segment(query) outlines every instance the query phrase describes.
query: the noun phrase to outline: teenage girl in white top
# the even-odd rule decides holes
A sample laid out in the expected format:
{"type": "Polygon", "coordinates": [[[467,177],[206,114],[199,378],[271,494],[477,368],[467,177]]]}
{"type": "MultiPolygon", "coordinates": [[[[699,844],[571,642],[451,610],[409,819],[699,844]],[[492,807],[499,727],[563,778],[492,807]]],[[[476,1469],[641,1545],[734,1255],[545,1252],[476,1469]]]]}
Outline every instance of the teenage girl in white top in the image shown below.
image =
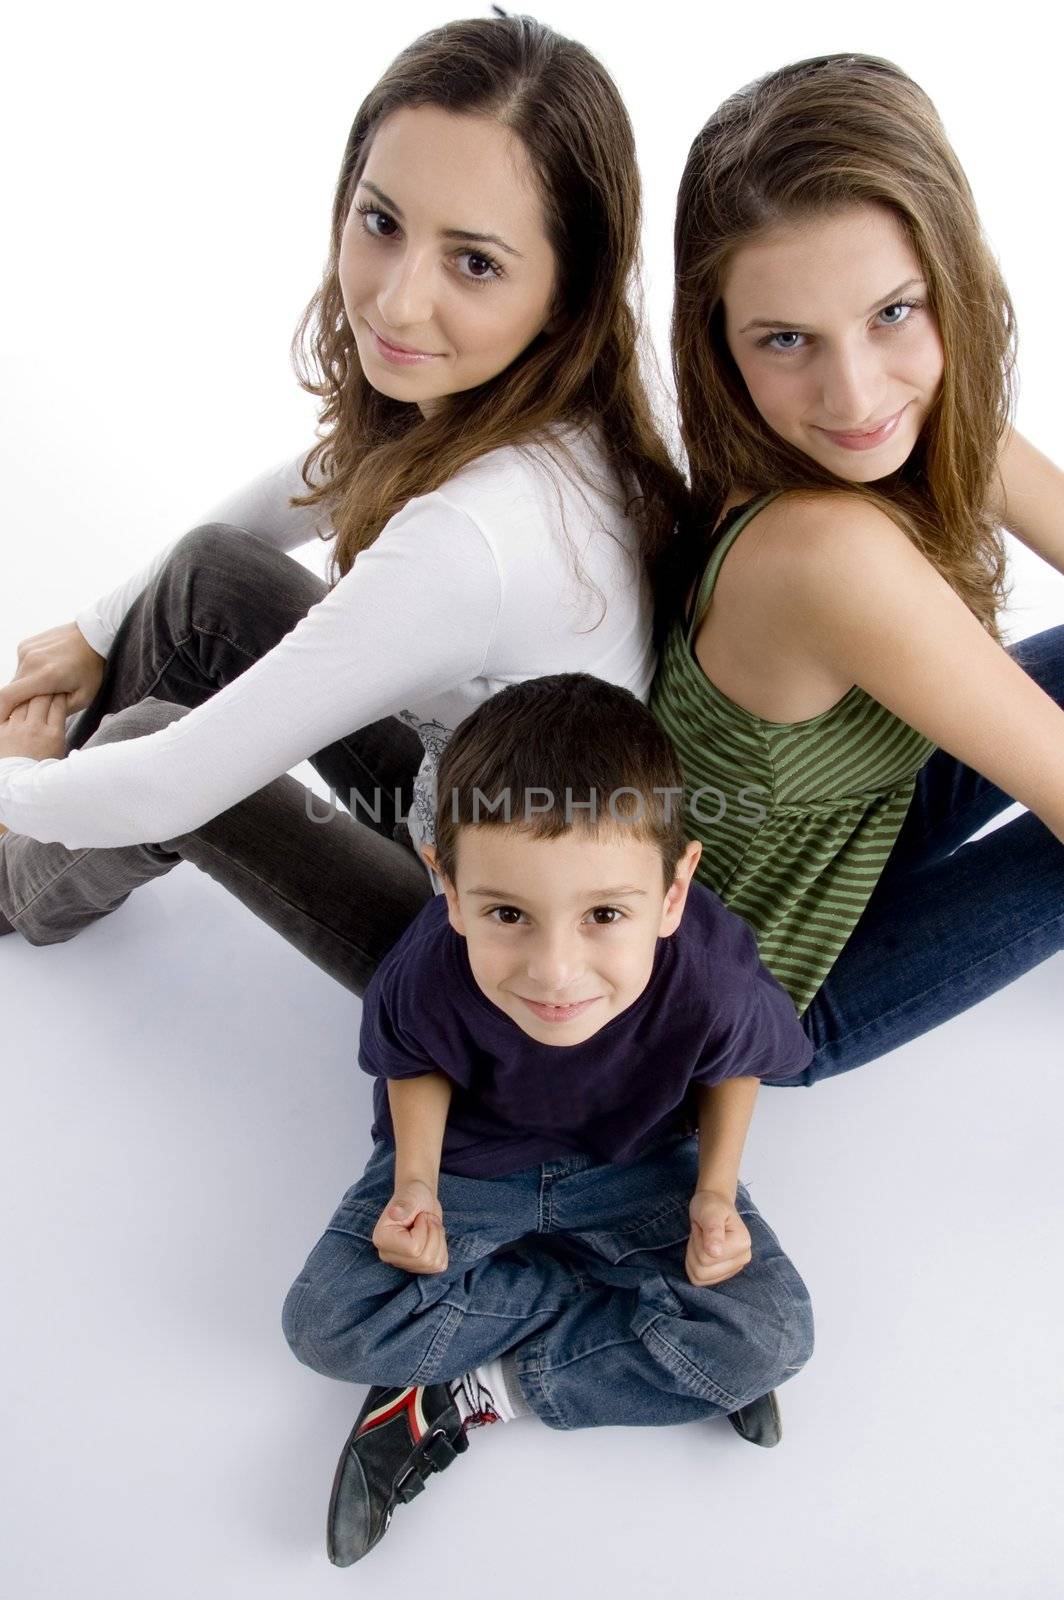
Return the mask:
{"type": "Polygon", "coordinates": [[[39,944],[67,938],[182,858],[208,871],[341,981],[358,991],[433,887],[414,847],[430,836],[435,759],[460,718],[506,683],[550,672],[584,670],[647,695],[654,664],[648,570],[670,537],[682,484],[655,429],[635,357],[637,326],[627,297],[638,256],[640,201],[630,124],[613,82],[584,48],[523,17],[451,23],[404,50],[360,108],[348,139],[334,204],[329,267],[296,336],[311,341],[315,365],[300,380],[322,400],[320,437],[302,467],[269,475],[72,623],[23,642],[17,676],[0,698],[0,926],[39,944]],[[354,813],[315,807],[286,771],[308,755],[354,813]],[[331,590],[281,553],[317,534],[335,539],[331,590]],[[277,516],[276,504],[296,492],[302,503],[277,516]],[[80,716],[67,754],[66,719],[80,716]]]}

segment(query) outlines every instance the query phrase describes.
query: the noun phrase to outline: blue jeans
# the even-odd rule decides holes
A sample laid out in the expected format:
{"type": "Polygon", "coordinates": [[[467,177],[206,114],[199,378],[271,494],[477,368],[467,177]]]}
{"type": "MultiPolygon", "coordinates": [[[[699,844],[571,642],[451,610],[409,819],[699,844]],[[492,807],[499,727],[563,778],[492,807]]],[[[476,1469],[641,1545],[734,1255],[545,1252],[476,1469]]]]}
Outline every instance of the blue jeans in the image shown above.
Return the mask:
{"type": "Polygon", "coordinates": [[[329,1376],[368,1385],[450,1382],[479,1364],[508,1354],[507,1368],[531,1409],[552,1428],[676,1424],[728,1414],[782,1383],[803,1365],[812,1352],[813,1322],[807,1289],[740,1184],[736,1205],[752,1236],[753,1259],[742,1271],[717,1286],[694,1287],[684,1274],[689,1202],[698,1178],[697,1140],[683,1136],[664,1141],[631,1165],[598,1163],[577,1154],[488,1180],[441,1174],[438,1192],[448,1238],[449,1266],[441,1274],[417,1275],[382,1263],[372,1242],[373,1229],[393,1191],[394,1146],[378,1141],[361,1180],[347,1194],[288,1295],[282,1316],[285,1335],[300,1361],[329,1376]]]}
{"type": "MultiPolygon", "coordinates": [[[[921,769],[906,820],[867,908],[802,1019],[816,1052],[807,1072],[785,1081],[789,1085],[809,1084],[859,1066],[923,1034],[994,993],[1064,947],[1064,844],[1029,812],[973,841],[971,836],[1013,803],[1010,797],[971,768],[938,749],[921,769]]],[[[1059,626],[1017,643],[1009,653],[1059,705],[1064,704],[1064,627],[1059,626]]]]}

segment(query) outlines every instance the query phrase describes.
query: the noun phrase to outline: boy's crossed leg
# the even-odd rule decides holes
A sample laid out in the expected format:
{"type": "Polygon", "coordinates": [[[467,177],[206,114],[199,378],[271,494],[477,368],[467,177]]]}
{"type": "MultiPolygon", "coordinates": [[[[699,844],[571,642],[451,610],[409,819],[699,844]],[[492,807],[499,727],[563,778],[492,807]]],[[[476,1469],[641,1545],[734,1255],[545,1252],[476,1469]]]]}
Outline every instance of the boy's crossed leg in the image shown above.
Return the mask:
{"type": "Polygon", "coordinates": [[[374,1385],[452,1383],[476,1367],[505,1355],[526,1404],[550,1426],[659,1425],[732,1413],[799,1371],[812,1350],[812,1317],[807,1289],[741,1184],[737,1205],[752,1236],[753,1258],[743,1270],[718,1285],[695,1287],[684,1272],[689,1202],[697,1169],[697,1141],[682,1138],[630,1164],[599,1163],[579,1155],[490,1180],[440,1174],[439,1195],[451,1258],[444,1273],[412,1274],[382,1263],[372,1242],[374,1228],[392,1192],[393,1154],[378,1145],[362,1179],[349,1191],[288,1296],[283,1317],[286,1336],[300,1360],[329,1376],[374,1385]]]}
{"type": "Polygon", "coordinates": [[[348,1194],[289,1294],[284,1313],[285,1333],[299,1359],[328,1375],[373,1386],[339,1463],[330,1510],[330,1555],[340,1565],[355,1560],[382,1537],[396,1504],[419,1493],[429,1472],[441,1470],[468,1446],[457,1394],[459,1383],[490,1363],[519,1402],[555,1429],[609,1425],[659,1426],[725,1415],[733,1416],[797,1372],[812,1351],[812,1317],[807,1289],[740,1184],[737,1205],[751,1235],[753,1256],[746,1268],[715,1286],[694,1286],[684,1272],[696,1142],[684,1139],[632,1165],[595,1164],[583,1156],[552,1162],[495,1180],[440,1176],[439,1196],[448,1235],[449,1265],[443,1273],[413,1274],[382,1263],[371,1237],[391,1193],[392,1157],[378,1146],[363,1178],[348,1194]]]}

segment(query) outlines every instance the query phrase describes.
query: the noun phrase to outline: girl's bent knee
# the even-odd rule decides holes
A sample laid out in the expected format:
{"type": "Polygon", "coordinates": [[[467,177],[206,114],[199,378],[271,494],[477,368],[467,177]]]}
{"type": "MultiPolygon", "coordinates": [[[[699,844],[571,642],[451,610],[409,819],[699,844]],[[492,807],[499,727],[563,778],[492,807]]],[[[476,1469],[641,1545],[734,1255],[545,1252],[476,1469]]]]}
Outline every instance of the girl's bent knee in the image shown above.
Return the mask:
{"type": "Polygon", "coordinates": [[[168,558],[171,564],[179,563],[190,568],[196,568],[205,564],[227,564],[231,561],[234,548],[247,541],[245,530],[223,523],[214,522],[199,525],[185,533],[177,542],[168,558]]]}

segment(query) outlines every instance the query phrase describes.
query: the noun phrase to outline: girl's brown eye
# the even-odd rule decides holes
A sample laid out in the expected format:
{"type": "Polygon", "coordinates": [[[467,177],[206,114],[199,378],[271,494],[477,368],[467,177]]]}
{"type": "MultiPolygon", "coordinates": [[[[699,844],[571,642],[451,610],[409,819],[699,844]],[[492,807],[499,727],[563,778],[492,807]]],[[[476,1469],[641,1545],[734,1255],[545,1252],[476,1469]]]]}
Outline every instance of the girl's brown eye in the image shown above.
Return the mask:
{"type": "Polygon", "coordinates": [[[462,251],[458,257],[460,275],[470,281],[482,282],[494,278],[501,278],[504,274],[503,270],[495,260],[484,253],[473,251],[462,251]]]}
{"type": "Polygon", "coordinates": [[[393,235],[388,230],[397,228],[394,218],[374,207],[366,205],[358,205],[356,209],[363,220],[363,227],[372,237],[389,238],[393,235]]]}

